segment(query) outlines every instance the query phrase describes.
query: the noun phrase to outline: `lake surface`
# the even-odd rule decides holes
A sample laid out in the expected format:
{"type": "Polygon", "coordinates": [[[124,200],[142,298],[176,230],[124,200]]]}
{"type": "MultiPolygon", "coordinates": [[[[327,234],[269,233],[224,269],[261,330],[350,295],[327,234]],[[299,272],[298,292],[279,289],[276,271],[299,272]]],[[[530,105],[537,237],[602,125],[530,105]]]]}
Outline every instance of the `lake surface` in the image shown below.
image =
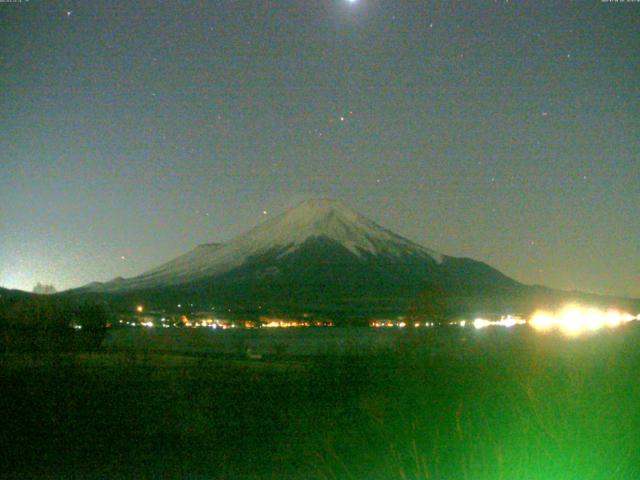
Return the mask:
{"type": "Polygon", "coordinates": [[[629,335],[630,331],[639,329],[631,325],[623,331],[600,332],[580,338],[568,339],[559,334],[542,335],[533,331],[530,327],[523,325],[510,328],[494,327],[478,330],[471,327],[446,326],[414,329],[350,327],[269,329],[244,329],[214,330],[206,328],[125,328],[110,330],[103,346],[109,349],[127,349],[200,354],[221,354],[244,355],[248,352],[254,354],[288,356],[341,355],[345,354],[362,355],[408,350],[436,355],[445,354],[465,355],[470,352],[491,352],[520,345],[527,346],[542,341],[546,344],[556,344],[562,349],[565,344],[578,344],[585,340],[596,336],[615,341],[629,335]]]}

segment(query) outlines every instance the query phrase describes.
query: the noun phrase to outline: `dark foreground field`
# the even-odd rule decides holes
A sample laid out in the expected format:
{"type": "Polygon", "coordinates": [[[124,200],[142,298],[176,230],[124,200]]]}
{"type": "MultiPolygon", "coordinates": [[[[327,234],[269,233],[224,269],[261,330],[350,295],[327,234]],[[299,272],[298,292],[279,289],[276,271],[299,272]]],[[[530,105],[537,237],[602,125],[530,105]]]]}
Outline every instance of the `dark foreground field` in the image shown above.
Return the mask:
{"type": "Polygon", "coordinates": [[[359,356],[338,355],[251,361],[238,358],[135,352],[117,352],[52,356],[10,355],[0,356],[0,478],[142,479],[147,478],[216,479],[339,479],[374,480],[407,479],[538,480],[640,479],[640,328],[630,325],[623,330],[569,341],[558,336],[537,336],[524,329],[519,333],[492,331],[477,333],[450,343],[452,351],[430,354],[420,344],[426,338],[407,334],[398,338],[393,351],[359,356]]]}

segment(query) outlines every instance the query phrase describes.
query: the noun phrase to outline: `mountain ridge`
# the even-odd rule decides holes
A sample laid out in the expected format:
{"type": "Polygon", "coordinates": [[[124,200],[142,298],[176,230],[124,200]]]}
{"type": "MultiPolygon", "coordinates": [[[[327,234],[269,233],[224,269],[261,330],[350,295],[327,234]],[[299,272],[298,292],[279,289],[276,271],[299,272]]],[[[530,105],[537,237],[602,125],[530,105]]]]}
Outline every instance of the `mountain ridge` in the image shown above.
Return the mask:
{"type": "Polygon", "coordinates": [[[222,311],[229,315],[255,317],[266,314],[292,316],[311,314],[324,318],[362,320],[380,315],[402,315],[422,309],[433,310],[433,305],[425,306],[425,302],[442,305],[446,315],[474,315],[484,312],[520,313],[568,301],[582,300],[607,305],[634,305],[632,301],[524,285],[483,262],[472,259],[444,255],[398,235],[333,199],[309,200],[272,218],[227,242],[202,244],[188,252],[140,275],[127,279],[118,278],[106,283],[93,283],[66,293],[97,297],[128,309],[140,303],[169,311],[182,311],[178,305],[222,311]]]}
{"type": "Polygon", "coordinates": [[[225,243],[212,243],[199,245],[194,249],[166,263],[130,279],[117,279],[103,283],[95,282],[83,287],[94,290],[115,291],[125,288],[150,288],[167,285],[178,285],[209,276],[222,275],[240,266],[253,256],[278,251],[278,258],[290,254],[311,238],[328,238],[338,242],[359,258],[368,253],[376,255],[388,255],[399,257],[410,254],[419,255],[440,263],[445,256],[402,237],[381,226],[347,207],[340,201],[328,199],[317,199],[306,201],[261,224],[225,243]]]}

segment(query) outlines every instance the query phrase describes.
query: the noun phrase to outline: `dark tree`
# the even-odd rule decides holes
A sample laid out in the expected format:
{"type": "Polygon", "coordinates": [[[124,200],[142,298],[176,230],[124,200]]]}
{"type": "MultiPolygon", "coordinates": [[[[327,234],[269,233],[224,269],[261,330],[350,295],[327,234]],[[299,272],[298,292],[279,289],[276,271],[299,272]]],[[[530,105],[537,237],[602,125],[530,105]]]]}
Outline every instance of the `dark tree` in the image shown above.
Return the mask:
{"type": "Polygon", "coordinates": [[[109,313],[105,306],[93,303],[76,304],[56,297],[31,296],[11,302],[4,302],[0,307],[0,348],[5,351],[60,352],[78,350],[95,350],[99,348],[104,338],[109,320],[109,313]]]}

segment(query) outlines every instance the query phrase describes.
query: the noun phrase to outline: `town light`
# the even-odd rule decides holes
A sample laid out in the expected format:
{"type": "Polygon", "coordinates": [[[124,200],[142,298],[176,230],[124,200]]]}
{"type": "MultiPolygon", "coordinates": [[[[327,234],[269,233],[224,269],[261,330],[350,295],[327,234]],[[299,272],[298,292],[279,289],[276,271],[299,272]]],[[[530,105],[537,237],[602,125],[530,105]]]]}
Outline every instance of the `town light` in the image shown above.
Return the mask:
{"type": "Polygon", "coordinates": [[[481,318],[476,318],[473,323],[474,327],[477,329],[481,329],[490,326],[492,322],[488,320],[481,318]]]}
{"type": "Polygon", "coordinates": [[[627,313],[615,309],[603,310],[591,307],[586,307],[578,305],[568,305],[556,312],[540,311],[535,312],[528,323],[537,331],[546,332],[552,330],[558,330],[570,337],[577,336],[583,333],[596,331],[605,328],[615,328],[625,323],[635,320],[634,316],[627,313]]]}

